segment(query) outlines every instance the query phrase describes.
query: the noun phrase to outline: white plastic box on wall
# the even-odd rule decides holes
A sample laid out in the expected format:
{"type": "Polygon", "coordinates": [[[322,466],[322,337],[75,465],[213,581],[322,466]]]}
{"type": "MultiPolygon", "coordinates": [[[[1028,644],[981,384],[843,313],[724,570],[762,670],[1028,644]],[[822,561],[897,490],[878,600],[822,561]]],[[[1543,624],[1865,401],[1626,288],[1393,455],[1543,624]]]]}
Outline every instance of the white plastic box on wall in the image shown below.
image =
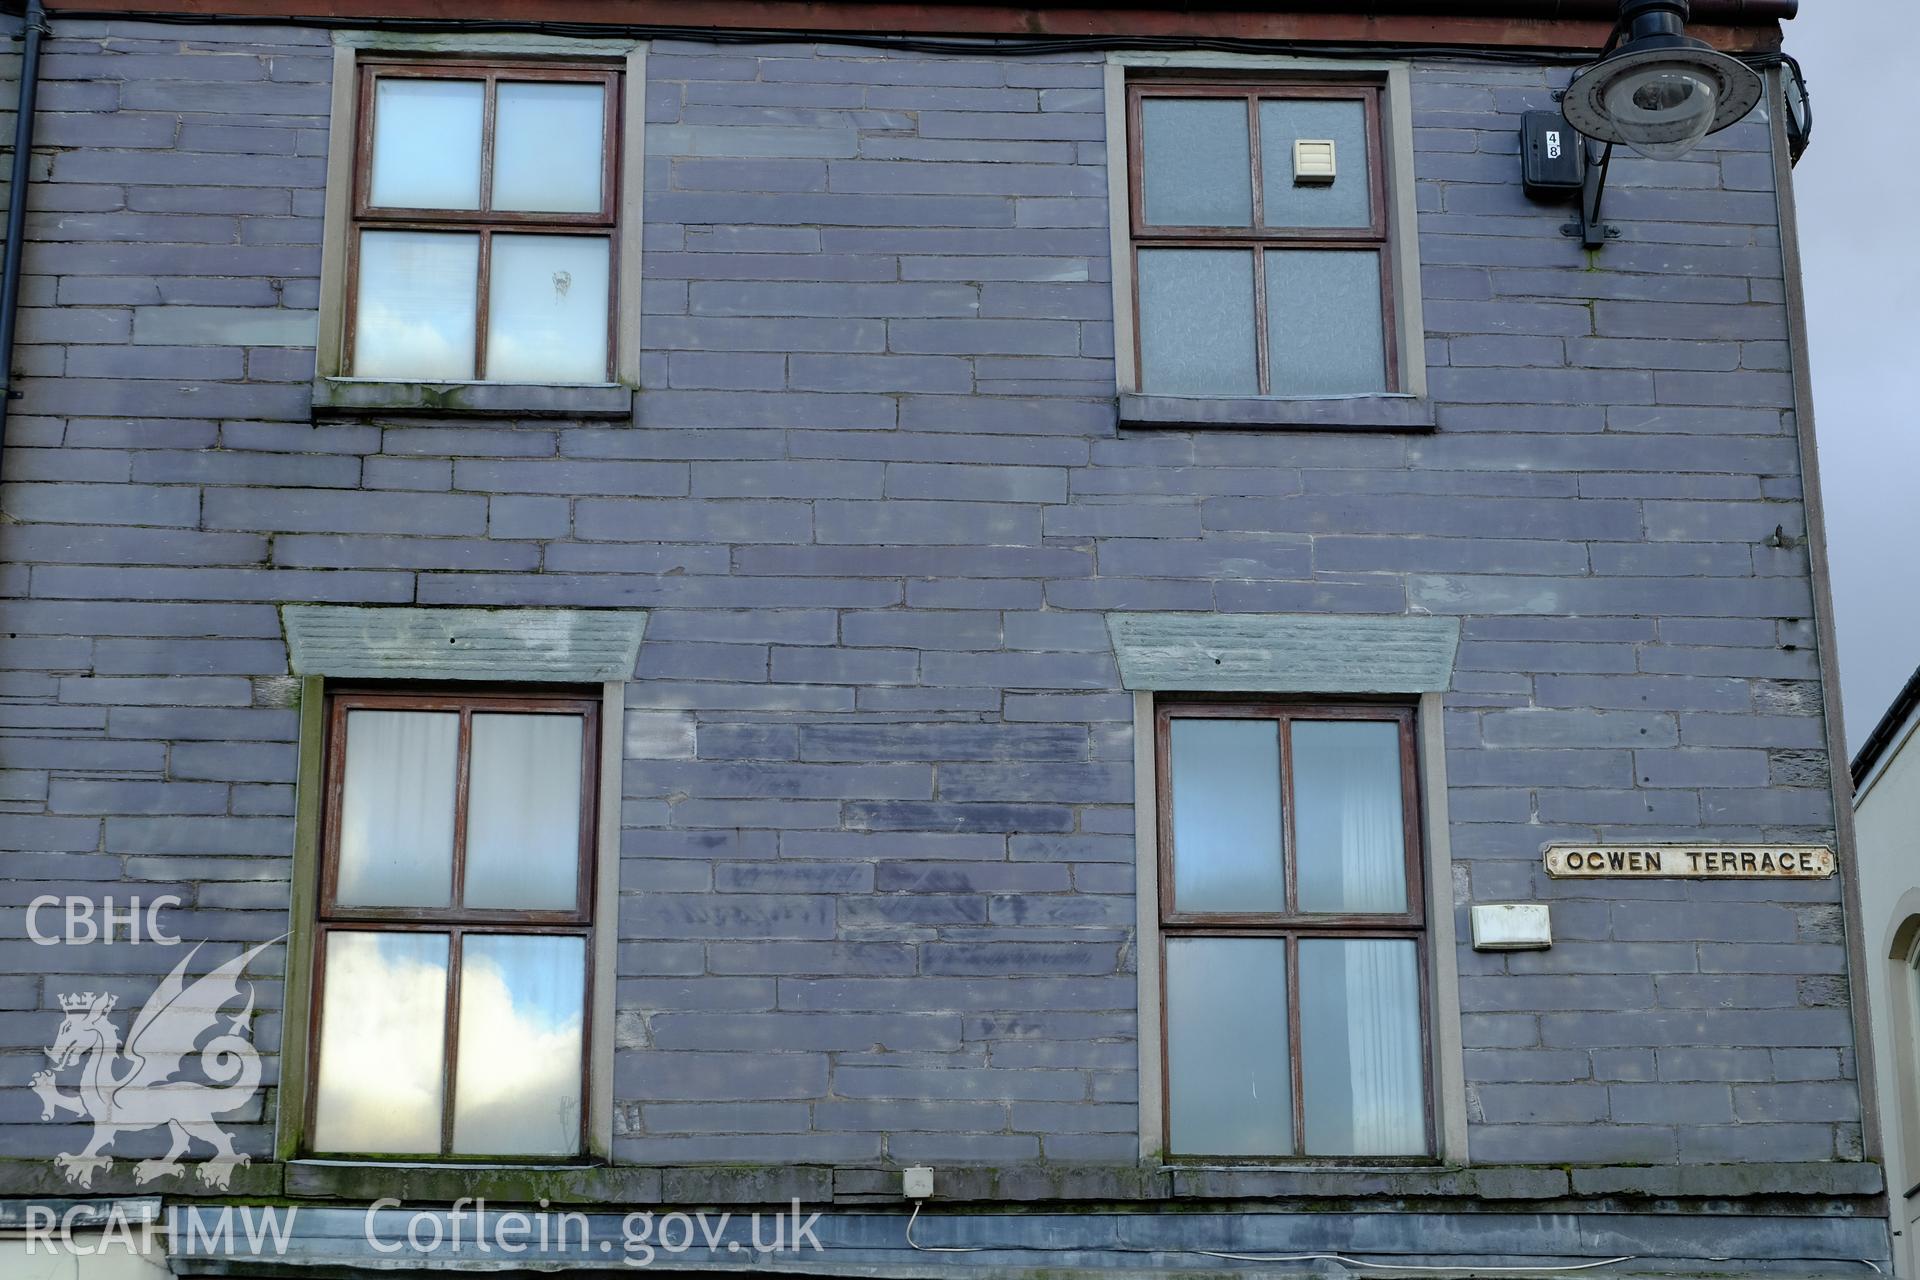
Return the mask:
{"type": "Polygon", "coordinates": [[[1472,946],[1477,950],[1518,950],[1550,948],[1552,943],[1549,907],[1545,904],[1482,904],[1471,907],[1472,946]]]}

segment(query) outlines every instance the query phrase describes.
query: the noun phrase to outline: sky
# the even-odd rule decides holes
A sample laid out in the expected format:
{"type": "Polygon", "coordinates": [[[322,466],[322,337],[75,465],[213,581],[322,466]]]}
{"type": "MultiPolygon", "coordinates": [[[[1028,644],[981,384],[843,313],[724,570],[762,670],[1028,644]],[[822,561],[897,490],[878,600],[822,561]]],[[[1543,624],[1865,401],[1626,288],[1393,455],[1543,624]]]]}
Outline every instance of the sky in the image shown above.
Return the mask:
{"type": "Polygon", "coordinates": [[[1920,369],[1920,167],[1913,152],[1890,143],[1913,135],[1900,119],[1912,106],[1913,59],[1920,46],[1920,4],[1913,0],[1803,0],[1800,16],[1786,25],[1786,49],[1804,68],[1814,111],[1813,142],[1795,170],[1817,430],[1835,603],[1842,700],[1850,750],[1856,750],[1920,661],[1920,413],[1910,389],[1920,369]]]}

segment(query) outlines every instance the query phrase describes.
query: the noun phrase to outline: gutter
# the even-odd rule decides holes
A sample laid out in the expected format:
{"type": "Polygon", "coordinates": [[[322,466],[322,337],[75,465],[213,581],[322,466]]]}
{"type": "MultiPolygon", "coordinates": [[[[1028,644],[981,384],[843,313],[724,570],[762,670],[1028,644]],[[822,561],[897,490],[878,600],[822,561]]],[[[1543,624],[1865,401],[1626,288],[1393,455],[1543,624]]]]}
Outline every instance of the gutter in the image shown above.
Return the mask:
{"type": "MultiPolygon", "coordinates": [[[[325,29],[498,32],[535,31],[561,36],[658,38],[755,43],[825,35],[843,43],[941,53],[990,47],[1007,56],[1125,48],[1271,52],[1277,46],[1310,46],[1324,56],[1455,56],[1517,60],[1519,50],[1547,53],[1561,61],[1590,62],[1617,24],[1618,0],[479,0],[457,7],[444,0],[147,0],[132,6],[106,8],[94,0],[44,0],[58,16],[185,24],[280,23],[325,29]]],[[[1694,34],[1724,54],[1778,58],[1782,19],[1796,14],[1799,0],[1693,0],[1694,34]]]]}
{"type": "MultiPolygon", "coordinates": [[[[1183,3],[1173,0],[1031,0],[1029,8],[1174,9],[1189,11],[1252,9],[1349,17],[1420,16],[1443,18],[1491,17],[1524,20],[1615,20],[1619,13],[1619,0],[1193,0],[1183,3]]],[[[1794,19],[1801,0],[1691,0],[1690,21],[1721,24],[1752,25],[1794,19]]],[[[923,5],[973,5],[978,0],[916,0],[923,5]]]]}
{"type": "Polygon", "coordinates": [[[1897,736],[1899,730],[1920,703],[1920,669],[1917,669],[1894,699],[1861,746],[1851,764],[1850,771],[1854,786],[1858,789],[1897,736]]]}
{"type": "Polygon", "coordinates": [[[25,232],[25,220],[35,116],[41,41],[48,28],[42,0],[27,0],[24,15],[24,44],[9,187],[4,266],[0,271],[0,446],[3,442],[12,396],[12,368],[25,232]]]}
{"type": "MultiPolygon", "coordinates": [[[[1620,0],[484,0],[456,6],[445,0],[154,0],[111,9],[92,0],[47,0],[47,7],[61,16],[195,23],[271,21],[316,26],[513,30],[538,29],[558,33],[748,31],[779,36],[800,32],[959,36],[1037,39],[1127,37],[1445,46],[1516,46],[1596,50],[1617,22],[1620,0]]],[[[1725,51],[1777,50],[1780,23],[1797,15],[1800,0],[1691,0],[1690,15],[1700,37],[1725,51]]]]}
{"type": "MultiPolygon", "coordinates": [[[[1618,18],[1619,0],[1025,0],[1010,6],[1030,11],[1089,9],[1110,11],[1159,10],[1191,14],[1244,10],[1332,19],[1369,19],[1377,17],[1423,17],[1435,19],[1490,18],[1525,21],[1614,21],[1618,18]]],[[[264,5],[241,2],[222,6],[218,0],[164,0],[114,9],[95,8],[88,0],[53,0],[56,11],[98,13],[132,17],[171,13],[191,13],[209,17],[248,13],[265,7],[300,17],[344,16],[379,17],[387,6],[329,0],[264,5]]],[[[1800,0],[1691,0],[1690,20],[1707,24],[1753,26],[1789,20],[1797,16],[1800,0]]],[[[508,0],[462,7],[461,18],[486,18],[508,10],[524,14],[536,5],[508,0]]],[[[982,0],[913,0],[913,8],[979,7],[982,0]]],[[[808,4],[810,8],[836,8],[830,1],[808,4]]]]}

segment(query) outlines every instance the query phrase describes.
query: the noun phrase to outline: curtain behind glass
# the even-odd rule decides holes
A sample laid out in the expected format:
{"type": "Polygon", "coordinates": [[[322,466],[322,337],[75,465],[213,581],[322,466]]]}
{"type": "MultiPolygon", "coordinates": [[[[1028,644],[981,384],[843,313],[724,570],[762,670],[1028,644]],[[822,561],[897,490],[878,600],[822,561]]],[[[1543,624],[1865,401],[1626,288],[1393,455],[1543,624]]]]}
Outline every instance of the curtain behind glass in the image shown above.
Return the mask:
{"type": "MultiPolygon", "coordinates": [[[[1420,1037],[1420,997],[1416,944],[1402,939],[1303,940],[1300,950],[1303,1060],[1309,1154],[1420,1155],[1426,1151],[1423,1050],[1420,1037]]],[[[1399,725],[1392,721],[1302,721],[1292,724],[1299,906],[1305,912],[1399,913],[1408,909],[1399,725]]]]}
{"type": "Polygon", "coordinates": [[[1416,945],[1411,939],[1305,939],[1300,943],[1301,1039],[1307,1153],[1326,1155],[1415,1155],[1426,1153],[1423,1052],[1420,1031],[1420,996],[1416,945]]]}
{"type": "Polygon", "coordinates": [[[577,905],[580,851],[579,838],[584,721],[580,716],[475,713],[472,718],[468,824],[463,905],[476,908],[571,909],[577,905]]]}
{"type": "Polygon", "coordinates": [[[1291,726],[1299,910],[1310,912],[1398,913],[1407,909],[1403,812],[1401,800],[1400,729],[1395,721],[1301,721],[1291,726]]]}
{"type": "Polygon", "coordinates": [[[459,716],[454,713],[403,711],[351,710],[346,717],[346,762],[341,807],[336,901],[347,905],[444,907],[450,903],[459,716]]]}

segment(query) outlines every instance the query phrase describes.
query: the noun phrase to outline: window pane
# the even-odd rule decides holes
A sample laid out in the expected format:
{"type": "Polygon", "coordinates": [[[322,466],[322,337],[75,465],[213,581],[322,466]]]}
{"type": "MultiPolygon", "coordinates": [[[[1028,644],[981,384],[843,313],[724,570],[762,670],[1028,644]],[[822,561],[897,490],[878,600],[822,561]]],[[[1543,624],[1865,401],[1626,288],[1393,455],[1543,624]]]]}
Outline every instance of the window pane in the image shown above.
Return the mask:
{"type": "Polygon", "coordinates": [[[440,712],[353,710],[347,714],[346,764],[341,805],[337,899],[340,904],[371,906],[445,906],[450,904],[458,715],[440,712]]]}
{"type": "Polygon", "coordinates": [[[434,209],[477,209],[479,205],[484,85],[478,81],[383,77],[376,80],[373,143],[369,204],[380,207],[434,209]]]}
{"type": "Polygon", "coordinates": [[[1285,940],[1276,938],[1183,938],[1169,940],[1166,947],[1167,1037],[1171,1147],[1174,1153],[1204,1155],[1283,1155],[1293,1153],[1291,1090],[1287,1033],[1285,940]]]}
{"type": "Polygon", "coordinates": [[[1372,216],[1365,104],[1349,100],[1262,100],[1260,110],[1264,222],[1271,227],[1369,227],[1372,216]],[[1333,182],[1295,185],[1294,144],[1298,139],[1329,140],[1335,143],[1336,176],[1333,182]]]}
{"type": "Polygon", "coordinates": [[[1299,943],[1302,1065],[1306,1152],[1315,1155],[1414,1155],[1426,1153],[1423,1064],[1416,945],[1411,939],[1304,939],[1299,943]]]}
{"type": "Polygon", "coordinates": [[[1407,905],[1399,725],[1375,721],[1295,721],[1291,726],[1295,849],[1299,910],[1321,912],[1404,912],[1407,905]]]}
{"type": "Polygon", "coordinates": [[[579,822],[584,718],[578,716],[495,714],[473,715],[464,904],[481,908],[572,909],[577,903],[579,867],[579,822]]]}
{"type": "Polygon", "coordinates": [[[492,205],[495,210],[571,212],[598,212],[602,207],[603,135],[606,91],[601,84],[537,82],[502,82],[497,86],[492,205]]]}
{"type": "Polygon", "coordinates": [[[607,378],[609,240],[604,237],[499,234],[493,238],[491,271],[487,377],[491,380],[529,380],[547,382],[604,382],[607,378]]]}
{"type": "Polygon", "coordinates": [[[453,1142],[455,1152],[490,1155],[555,1155],[576,1152],[580,1146],[585,946],[581,937],[468,935],[464,940],[453,1142]]]}
{"type": "Polygon", "coordinates": [[[1286,903],[1281,843],[1280,768],[1277,721],[1184,718],[1171,721],[1171,797],[1174,840],[1174,907],[1181,911],[1283,911],[1286,903]]]}
{"type": "Polygon", "coordinates": [[[1275,396],[1317,396],[1380,392],[1386,389],[1380,263],[1378,251],[1269,250],[1266,255],[1270,389],[1275,396]]]}
{"type": "Polygon", "coordinates": [[[368,231],[361,233],[353,372],[358,376],[415,379],[472,379],[474,370],[477,299],[478,237],[474,234],[368,231]]]}
{"type": "Polygon", "coordinates": [[[1174,395],[1256,395],[1259,387],[1256,363],[1252,253],[1244,250],[1142,250],[1138,256],[1143,391],[1174,395]]]}
{"type": "Polygon", "coordinates": [[[327,936],[313,1146],[321,1152],[436,1153],[440,1151],[443,1089],[443,1055],[448,936],[443,934],[334,931],[327,936]]]}
{"type": "Polygon", "coordinates": [[[1252,205],[1247,106],[1242,99],[1177,99],[1150,97],[1142,100],[1142,190],[1144,221],[1158,226],[1250,226],[1252,205]]]}

